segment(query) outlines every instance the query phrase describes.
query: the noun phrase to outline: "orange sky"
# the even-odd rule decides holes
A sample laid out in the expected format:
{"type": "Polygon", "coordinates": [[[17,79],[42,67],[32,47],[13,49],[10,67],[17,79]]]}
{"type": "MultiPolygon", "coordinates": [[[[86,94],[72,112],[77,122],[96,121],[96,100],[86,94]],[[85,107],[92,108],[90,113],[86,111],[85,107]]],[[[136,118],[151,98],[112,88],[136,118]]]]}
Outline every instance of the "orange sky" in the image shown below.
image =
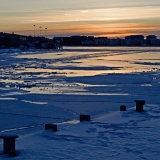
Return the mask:
{"type": "Polygon", "coordinates": [[[70,0],[59,0],[57,3],[52,0],[39,0],[38,2],[35,0],[29,0],[26,2],[19,0],[1,0],[0,11],[0,31],[5,32],[14,32],[20,34],[34,35],[34,29],[33,25],[35,25],[36,35],[39,36],[40,34],[40,26],[42,26],[41,35],[49,37],[58,36],[83,35],[103,36],[112,37],[123,37],[127,35],[134,34],[141,34],[145,35],[154,34],[160,37],[160,1],[154,0],[151,1],[147,0],[129,0],[98,0],[100,1],[94,0],[76,0],[78,1],[70,0]]]}

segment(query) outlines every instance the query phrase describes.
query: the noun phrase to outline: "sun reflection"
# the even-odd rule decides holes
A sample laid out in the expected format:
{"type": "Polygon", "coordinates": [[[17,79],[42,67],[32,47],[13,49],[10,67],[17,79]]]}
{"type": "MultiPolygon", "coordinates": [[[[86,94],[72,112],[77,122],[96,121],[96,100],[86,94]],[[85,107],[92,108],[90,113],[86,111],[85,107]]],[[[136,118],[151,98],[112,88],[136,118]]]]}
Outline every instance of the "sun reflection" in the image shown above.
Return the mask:
{"type": "Polygon", "coordinates": [[[156,64],[160,62],[160,53],[157,47],[153,52],[151,48],[147,48],[147,53],[144,48],[138,48],[138,51],[136,48],[132,48],[132,50],[127,50],[128,48],[122,50],[122,48],[114,48],[110,47],[110,48],[105,47],[101,48],[95,47],[91,53],[90,49],[89,52],[86,50],[91,48],[79,47],[79,51],[76,51],[68,52],[66,47],[66,51],[58,52],[58,54],[53,53],[37,54],[29,54],[16,56],[19,58],[23,58],[32,59],[34,63],[34,58],[41,62],[45,61],[45,67],[40,66],[38,67],[35,63],[32,67],[31,63],[30,66],[23,68],[16,69],[16,73],[42,73],[50,73],[42,76],[46,77],[53,76],[63,76],[67,77],[82,76],[91,76],[100,74],[117,73],[122,73],[141,72],[155,70],[160,69],[160,66],[156,64]],[[150,60],[152,56],[152,63],[147,63],[151,61],[150,60]]]}

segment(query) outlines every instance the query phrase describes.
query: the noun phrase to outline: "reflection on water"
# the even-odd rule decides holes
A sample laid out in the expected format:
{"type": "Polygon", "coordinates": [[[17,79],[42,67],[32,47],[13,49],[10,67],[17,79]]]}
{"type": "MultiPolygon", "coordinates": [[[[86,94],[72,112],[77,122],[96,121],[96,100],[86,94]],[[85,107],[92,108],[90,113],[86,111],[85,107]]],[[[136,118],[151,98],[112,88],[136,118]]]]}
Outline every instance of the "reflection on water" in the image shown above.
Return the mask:
{"type": "MultiPolygon", "coordinates": [[[[6,93],[0,96],[8,96],[22,94],[28,94],[28,92],[34,93],[49,94],[86,95],[111,96],[128,96],[134,91],[139,90],[139,87],[143,87],[143,91],[144,89],[152,86],[150,78],[148,75],[150,73],[135,74],[138,78],[138,84],[136,80],[132,80],[132,75],[131,77],[127,74],[127,78],[122,77],[124,82],[120,83],[119,77],[121,78],[120,74],[116,78],[117,74],[109,74],[107,73],[130,73],[134,72],[157,71],[160,67],[160,48],[152,47],[154,48],[139,47],[133,48],[135,47],[66,47],[62,50],[42,51],[43,50],[35,51],[29,51],[13,54],[4,54],[4,61],[0,70],[0,87],[7,89],[11,88],[14,90],[12,92],[6,93]],[[126,84],[130,85],[130,84],[134,83],[134,87],[127,90],[124,89],[126,84]],[[143,74],[147,74],[144,78],[148,80],[143,79],[143,74]],[[110,79],[108,77],[111,75],[110,79]],[[139,78],[141,80],[139,83],[139,78]]],[[[152,79],[160,83],[156,76],[160,72],[156,72],[152,79]]],[[[36,102],[32,102],[26,101],[29,103],[38,103],[36,102]]]]}
{"type": "Polygon", "coordinates": [[[156,47],[152,48],[142,47],[65,47],[64,50],[57,51],[53,52],[39,53],[32,53],[19,55],[18,58],[22,58],[30,62],[29,65],[34,67],[27,67],[22,69],[16,70],[17,73],[28,72],[43,72],[54,73],[66,76],[88,76],[100,74],[113,73],[120,73],[141,72],[155,70],[160,69],[160,48],[156,47]]]}

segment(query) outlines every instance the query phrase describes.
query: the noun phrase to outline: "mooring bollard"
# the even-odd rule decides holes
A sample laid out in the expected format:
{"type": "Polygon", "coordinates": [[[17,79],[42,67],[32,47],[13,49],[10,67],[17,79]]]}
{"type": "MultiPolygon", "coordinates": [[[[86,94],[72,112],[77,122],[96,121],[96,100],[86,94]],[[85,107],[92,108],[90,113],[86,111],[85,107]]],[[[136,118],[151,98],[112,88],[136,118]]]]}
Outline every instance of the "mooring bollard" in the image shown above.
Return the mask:
{"type": "Polygon", "coordinates": [[[145,101],[143,100],[135,100],[136,104],[136,111],[139,112],[143,112],[143,106],[145,103],[145,101]]]}
{"type": "Polygon", "coordinates": [[[47,130],[51,129],[52,124],[45,124],[45,130],[47,130]]]}
{"type": "Polygon", "coordinates": [[[82,115],[81,113],[80,118],[80,122],[85,121],[90,121],[90,116],[88,115],[82,115]]]}
{"type": "Polygon", "coordinates": [[[52,124],[51,128],[55,133],[57,130],[57,125],[56,124],[52,124]]]}
{"type": "Polygon", "coordinates": [[[52,129],[55,133],[57,130],[57,124],[45,124],[45,130],[49,130],[52,129]]]}
{"type": "Polygon", "coordinates": [[[125,105],[121,105],[120,107],[120,111],[126,111],[126,106],[125,105]]]}
{"type": "Polygon", "coordinates": [[[3,152],[4,154],[8,154],[13,157],[18,155],[15,153],[15,139],[18,138],[18,135],[1,135],[0,138],[3,139],[3,152]]]}

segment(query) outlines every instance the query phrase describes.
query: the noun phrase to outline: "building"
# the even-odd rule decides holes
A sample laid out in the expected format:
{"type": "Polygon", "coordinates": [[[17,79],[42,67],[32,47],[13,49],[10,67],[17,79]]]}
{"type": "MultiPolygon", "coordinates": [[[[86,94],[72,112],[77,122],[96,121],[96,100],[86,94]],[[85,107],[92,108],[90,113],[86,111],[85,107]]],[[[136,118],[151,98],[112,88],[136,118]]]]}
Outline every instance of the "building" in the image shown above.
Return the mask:
{"type": "Polygon", "coordinates": [[[128,46],[144,46],[145,42],[144,40],[144,36],[142,35],[129,35],[131,36],[126,36],[125,39],[125,45],[128,46]]]}
{"type": "Polygon", "coordinates": [[[149,46],[158,46],[158,41],[156,36],[154,35],[148,35],[146,38],[146,44],[149,46]]]}

